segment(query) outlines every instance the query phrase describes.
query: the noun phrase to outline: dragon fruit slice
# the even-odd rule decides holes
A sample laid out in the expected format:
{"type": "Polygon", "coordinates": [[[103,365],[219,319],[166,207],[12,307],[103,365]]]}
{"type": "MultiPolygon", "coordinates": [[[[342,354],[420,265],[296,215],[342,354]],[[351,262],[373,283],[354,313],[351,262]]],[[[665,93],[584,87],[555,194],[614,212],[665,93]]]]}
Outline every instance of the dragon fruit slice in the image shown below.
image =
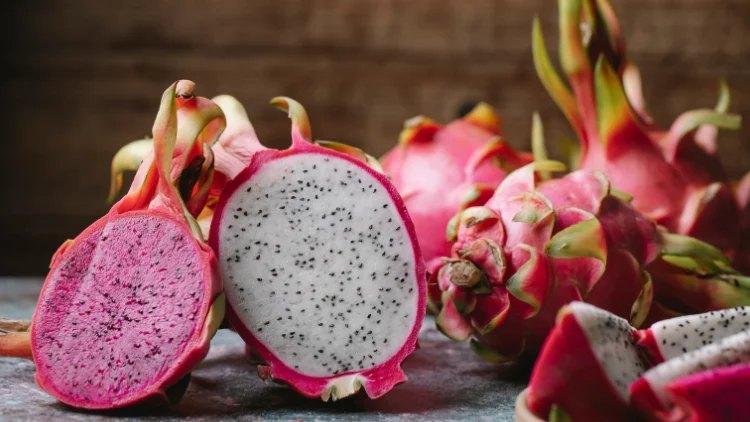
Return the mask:
{"type": "MultiPolygon", "coordinates": [[[[689,409],[678,405],[692,402],[691,394],[700,397],[700,391],[692,392],[683,388],[702,380],[713,379],[711,384],[698,387],[712,394],[718,394],[722,390],[731,392],[735,387],[720,378],[723,372],[717,372],[713,370],[741,365],[741,367],[726,371],[734,377],[747,374],[747,364],[750,360],[750,331],[743,332],[727,337],[719,341],[668,360],[646,371],[642,377],[630,386],[633,405],[645,415],[650,415],[653,420],[685,420],[689,409]],[[670,394],[672,390],[679,391],[681,404],[674,400],[670,394]]],[[[705,419],[689,419],[694,420],[745,420],[743,419],[727,419],[728,415],[721,412],[705,419]]]]}
{"type": "MultiPolygon", "coordinates": [[[[533,54],[537,72],[545,87],[572,125],[581,142],[578,169],[596,169],[604,171],[614,187],[634,196],[633,206],[672,232],[699,238],[721,249],[739,265],[749,260],[738,254],[740,239],[738,227],[748,226],[738,208],[728,179],[716,154],[716,128],[737,129],[740,124],[740,116],[726,113],[729,102],[727,89],[722,89],[722,97],[716,109],[703,109],[686,112],[677,118],[668,131],[657,127],[645,109],[638,70],[627,58],[617,19],[607,0],[559,0],[560,20],[560,62],[572,88],[571,92],[554,69],[545,47],[539,19],[535,19],[533,27],[533,54]]],[[[655,294],[660,295],[659,281],[655,279],[655,294]]]]}
{"type": "Polygon", "coordinates": [[[582,302],[572,302],[561,309],[557,317],[557,322],[542,350],[532,373],[527,394],[527,405],[532,412],[546,420],[555,406],[573,421],[627,421],[633,419],[633,414],[628,408],[629,396],[628,386],[640,377],[647,367],[640,355],[633,338],[634,330],[627,321],[603,310],[582,302]]]}
{"type": "Polygon", "coordinates": [[[39,386],[59,400],[72,406],[89,409],[110,409],[136,404],[154,404],[177,400],[187,386],[189,372],[207,353],[210,339],[223,318],[224,301],[212,251],[202,240],[200,233],[171,180],[173,149],[177,139],[191,149],[190,140],[201,150],[203,139],[218,135],[223,125],[222,113],[216,105],[205,103],[196,106],[192,82],[180,80],[166,90],[153,128],[155,159],[149,167],[141,187],[120,200],[108,214],[93,224],[77,237],[64,243],[53,257],[50,272],[44,284],[30,329],[30,346],[37,369],[36,379],[39,386]]]}
{"type": "Polygon", "coordinates": [[[258,368],[262,378],[286,382],[307,397],[335,400],[351,395],[363,388],[370,398],[380,397],[406,378],[400,367],[401,361],[415,349],[417,337],[425,311],[425,270],[412,225],[402,201],[386,177],[369,167],[366,163],[376,161],[353,148],[327,142],[333,149],[311,144],[308,117],[300,104],[288,98],[278,97],[271,103],[288,112],[292,122],[292,147],[284,151],[267,150],[255,153],[249,166],[228,184],[221,197],[211,227],[210,242],[217,254],[227,297],[229,320],[245,341],[267,364],[258,368]]]}
{"type": "Polygon", "coordinates": [[[750,420],[750,408],[747,404],[745,393],[750,387],[750,366],[746,364],[738,364],[731,366],[702,372],[682,378],[666,386],[666,390],[678,409],[690,416],[682,419],[688,422],[699,422],[712,421],[729,422],[750,420]]]}
{"type": "Polygon", "coordinates": [[[652,362],[659,363],[697,349],[725,338],[750,329],[750,307],[740,307],[724,310],[714,311],[702,314],[683,316],[662,321],[653,325],[649,329],[639,330],[636,334],[638,342],[652,362]]]}
{"type": "Polygon", "coordinates": [[[382,166],[402,196],[412,218],[424,257],[427,262],[450,254],[450,244],[443,234],[448,221],[460,210],[476,205],[483,205],[508,172],[531,162],[531,154],[515,152],[501,136],[501,124],[491,107],[484,103],[479,103],[468,115],[445,126],[440,125],[422,116],[407,120],[399,138],[399,144],[382,158],[382,166]]]}

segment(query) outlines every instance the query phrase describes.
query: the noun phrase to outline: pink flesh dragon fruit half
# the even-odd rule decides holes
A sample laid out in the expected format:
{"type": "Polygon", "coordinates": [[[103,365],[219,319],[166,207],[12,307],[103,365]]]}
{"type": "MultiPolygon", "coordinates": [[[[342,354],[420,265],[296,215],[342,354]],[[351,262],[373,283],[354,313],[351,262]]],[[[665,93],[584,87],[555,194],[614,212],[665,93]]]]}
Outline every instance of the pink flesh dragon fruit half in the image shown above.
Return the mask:
{"type": "Polygon", "coordinates": [[[390,177],[405,202],[415,226],[417,237],[426,262],[449,255],[451,245],[445,238],[444,233],[447,223],[457,212],[470,206],[483,205],[508,172],[532,161],[531,154],[515,152],[502,137],[500,121],[490,106],[480,102],[468,115],[445,126],[441,125],[421,116],[408,120],[399,138],[399,144],[382,158],[381,162],[384,170],[390,177]]]}
{"type": "Polygon", "coordinates": [[[360,151],[340,144],[324,143],[331,149],[312,144],[308,119],[302,105],[288,98],[280,97],[273,100],[273,104],[288,112],[292,120],[292,148],[283,151],[267,150],[256,153],[248,165],[223,191],[213,219],[209,239],[217,255],[227,297],[229,320],[248,345],[267,363],[259,368],[260,376],[287,383],[307,397],[335,400],[351,395],[363,388],[370,398],[380,397],[406,378],[400,367],[401,361],[414,350],[426,306],[424,266],[411,222],[402,201],[385,176],[369,166],[378,162],[360,151]]]}
{"type": "Polygon", "coordinates": [[[155,404],[178,399],[187,386],[189,372],[207,353],[210,339],[223,318],[225,302],[213,252],[203,241],[199,230],[171,181],[170,170],[179,172],[184,162],[172,161],[174,145],[181,142],[188,148],[202,150],[203,140],[217,136],[223,128],[223,115],[218,107],[209,103],[196,104],[191,81],[179,81],[165,91],[153,129],[155,153],[140,187],[115,204],[111,211],[74,239],[63,244],[54,256],[29,330],[30,350],[37,368],[36,380],[40,387],[64,403],[85,409],[111,409],[139,403],[155,404]]]}
{"type": "MultiPolygon", "coordinates": [[[[669,130],[658,128],[645,109],[638,70],[627,58],[617,19],[607,0],[560,0],[560,62],[572,89],[572,93],[555,71],[545,48],[539,19],[535,20],[533,28],[533,54],[537,72],[545,87],[572,125],[580,140],[578,168],[603,170],[616,188],[633,196],[633,206],[673,232],[698,238],[719,248],[740,265],[748,259],[738,255],[741,240],[739,228],[747,225],[740,213],[728,179],[716,154],[716,128],[738,129],[741,117],[726,113],[729,104],[728,91],[724,85],[717,109],[702,109],[686,112],[677,118],[669,130]]],[[[654,288],[659,296],[658,282],[654,288]]]]}
{"type": "Polygon", "coordinates": [[[648,367],[640,355],[633,337],[633,329],[627,321],[603,310],[582,302],[573,302],[560,309],[555,327],[546,341],[532,373],[527,394],[527,406],[536,415],[546,420],[554,409],[576,422],[625,421],[635,420],[635,416],[628,406],[630,398],[629,385],[638,379],[648,367]]]}

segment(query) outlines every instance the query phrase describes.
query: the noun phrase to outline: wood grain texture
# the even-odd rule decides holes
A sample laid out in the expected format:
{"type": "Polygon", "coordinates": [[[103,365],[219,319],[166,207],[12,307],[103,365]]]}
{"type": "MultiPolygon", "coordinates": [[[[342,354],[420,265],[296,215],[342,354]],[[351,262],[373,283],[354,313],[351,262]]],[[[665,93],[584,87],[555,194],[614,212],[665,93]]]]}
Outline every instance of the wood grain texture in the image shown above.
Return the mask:
{"type": "MultiPolygon", "coordinates": [[[[494,105],[503,116],[506,136],[517,148],[528,148],[531,112],[539,110],[545,122],[548,141],[572,135],[567,124],[536,78],[530,52],[530,27],[533,14],[540,14],[549,46],[556,55],[556,5],[548,0],[416,0],[408,2],[392,0],[289,0],[261,1],[135,0],[124,2],[90,0],[60,1],[19,2],[7,6],[1,19],[0,104],[6,159],[2,167],[4,204],[0,209],[0,274],[45,274],[50,255],[65,238],[72,237],[105,212],[109,160],[121,144],[149,133],[162,90],[175,79],[188,78],[197,82],[200,96],[232,93],[244,103],[261,139],[270,146],[283,147],[289,143],[289,125],[284,115],[267,104],[274,95],[289,95],[307,105],[315,137],[357,144],[377,156],[392,146],[405,119],[420,113],[447,122],[464,102],[484,100],[494,105]]],[[[647,100],[658,122],[667,126],[681,111],[715,104],[717,79],[726,77],[734,94],[732,110],[750,117],[750,9],[746,0],[614,0],[628,44],[629,55],[642,69],[647,100]]],[[[721,156],[735,178],[750,168],[750,129],[721,135],[721,156]]]]}

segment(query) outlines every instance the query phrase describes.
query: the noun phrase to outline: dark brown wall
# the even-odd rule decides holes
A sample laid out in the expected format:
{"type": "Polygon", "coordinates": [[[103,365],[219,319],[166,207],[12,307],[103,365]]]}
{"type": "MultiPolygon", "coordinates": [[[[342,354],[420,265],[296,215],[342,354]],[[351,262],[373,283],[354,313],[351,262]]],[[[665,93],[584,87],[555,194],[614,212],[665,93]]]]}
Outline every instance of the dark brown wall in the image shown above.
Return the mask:
{"type": "MultiPolygon", "coordinates": [[[[530,55],[530,27],[533,14],[541,14],[549,47],[556,50],[556,2],[537,0],[380,0],[166,1],[144,0],[122,1],[80,0],[76,1],[29,1],[3,6],[0,99],[4,151],[0,237],[0,274],[44,274],[50,255],[66,237],[72,237],[106,211],[109,159],[121,144],[149,133],[161,92],[175,79],[188,78],[198,83],[199,94],[207,96],[231,92],[245,104],[262,140],[272,146],[287,145],[289,124],[284,115],[268,106],[268,100],[275,95],[289,95],[306,104],[316,137],[358,144],[378,156],[394,143],[404,119],[421,113],[442,121],[451,119],[462,102],[484,99],[495,105],[504,118],[507,137],[518,147],[527,147],[531,111],[539,110],[546,124],[548,141],[570,134],[566,123],[537,80],[530,55]]],[[[717,78],[726,77],[733,91],[733,110],[750,117],[750,4],[745,0],[615,0],[632,59],[641,67],[648,101],[658,121],[667,126],[680,111],[715,104],[717,78]]],[[[721,154],[732,175],[738,176],[750,167],[750,130],[722,134],[721,154]]]]}

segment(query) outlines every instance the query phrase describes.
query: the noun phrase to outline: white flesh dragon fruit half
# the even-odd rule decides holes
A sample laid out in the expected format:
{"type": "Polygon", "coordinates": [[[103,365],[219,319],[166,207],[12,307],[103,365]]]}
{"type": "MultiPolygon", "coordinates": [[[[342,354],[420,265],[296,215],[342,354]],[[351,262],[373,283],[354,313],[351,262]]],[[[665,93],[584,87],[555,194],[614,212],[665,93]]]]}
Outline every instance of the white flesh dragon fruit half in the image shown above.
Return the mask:
{"type": "Polygon", "coordinates": [[[414,349],[426,306],[425,271],[411,222],[400,198],[386,178],[363,162],[342,153],[310,143],[307,117],[302,106],[290,99],[282,98],[273,103],[288,111],[293,122],[293,146],[285,151],[267,150],[256,153],[248,167],[237,176],[223,192],[212,224],[211,243],[218,256],[229,307],[229,319],[243,338],[269,365],[258,368],[261,377],[287,382],[305,396],[336,400],[355,393],[362,387],[371,398],[379,397],[406,378],[399,365],[414,349]]]}

